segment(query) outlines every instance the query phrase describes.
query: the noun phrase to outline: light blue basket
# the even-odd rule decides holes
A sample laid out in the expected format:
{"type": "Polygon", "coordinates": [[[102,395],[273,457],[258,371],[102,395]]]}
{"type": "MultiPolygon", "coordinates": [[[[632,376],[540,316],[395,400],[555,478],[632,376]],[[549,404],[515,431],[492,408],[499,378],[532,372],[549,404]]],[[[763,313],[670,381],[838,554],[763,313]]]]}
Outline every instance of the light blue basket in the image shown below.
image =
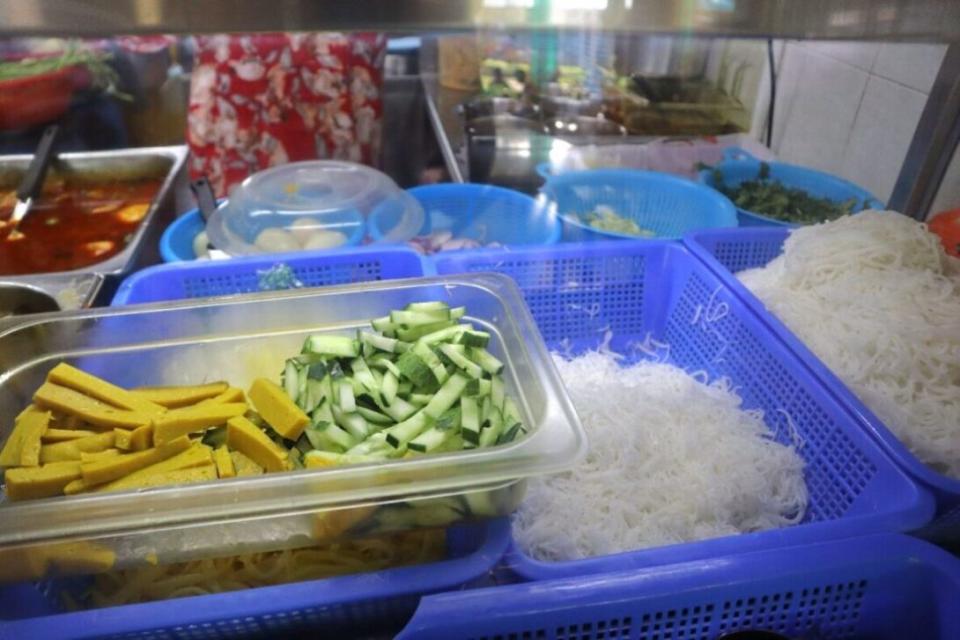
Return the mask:
{"type": "Polygon", "coordinates": [[[618,215],[631,220],[660,239],[678,239],[688,232],[699,229],[737,226],[736,211],[731,202],[722,194],[694,182],[663,173],[623,169],[599,169],[568,172],[548,177],[540,191],[554,207],[563,225],[563,240],[568,241],[597,240],[619,238],[636,240],[636,236],[596,229],[583,222],[583,217],[602,205],[610,208],[618,215]]]}
{"type": "MultiPolygon", "coordinates": [[[[560,224],[554,215],[528,195],[501,187],[477,184],[439,184],[416,187],[408,191],[424,208],[425,220],[417,235],[424,235],[439,231],[450,231],[456,237],[473,239],[483,244],[495,242],[505,246],[539,245],[554,244],[560,239],[560,224]]],[[[402,213],[397,203],[389,201],[374,210],[368,221],[368,233],[374,242],[380,241],[397,224],[402,213]]]]}
{"type": "Polygon", "coordinates": [[[748,305],[763,315],[772,332],[781,338],[817,376],[821,378],[838,398],[860,416],[867,430],[879,440],[900,467],[904,469],[935,497],[937,505],[935,519],[916,534],[936,541],[947,541],[960,539],[960,479],[950,477],[934,471],[919,461],[845,385],[820,359],[816,356],[777,318],[767,312],[765,307],[733,274],[748,269],[764,266],[782,253],[783,245],[789,234],[788,228],[766,228],[706,231],[692,234],[683,240],[693,253],[748,305]]]}
{"type": "MultiPolygon", "coordinates": [[[[885,209],[885,205],[865,190],[852,183],[832,175],[804,167],[778,162],[767,162],[770,169],[770,178],[787,186],[804,190],[814,197],[825,198],[838,202],[845,202],[852,198],[857,201],[854,212],[870,209],[885,209]]],[[[724,151],[724,160],[715,167],[721,174],[726,186],[734,188],[744,182],[758,177],[762,162],[747,152],[739,148],[729,148],[724,151]]],[[[737,208],[737,213],[740,226],[766,226],[793,227],[797,225],[770,218],[759,213],[737,208]]],[[[712,188],[716,187],[712,168],[699,171],[699,181],[712,188]]]]}
{"type": "Polygon", "coordinates": [[[960,559],[933,546],[905,536],[886,534],[796,547],[789,550],[717,557],[704,561],[550,581],[480,589],[425,597],[398,640],[715,640],[737,630],[769,630],[791,638],[900,640],[910,638],[949,640],[960,638],[960,559]]]}
{"type": "MultiPolygon", "coordinates": [[[[197,235],[206,228],[198,209],[191,209],[174,220],[162,234],[160,242],[160,252],[162,259],[166,262],[194,261],[196,258],[193,248],[193,242],[197,235]]],[[[360,224],[351,225],[347,241],[341,248],[357,246],[362,243],[365,233],[365,224],[360,224]]],[[[359,214],[352,214],[348,212],[340,215],[343,219],[352,222],[358,218],[359,214]]]]}
{"type": "Polygon", "coordinates": [[[400,628],[409,618],[422,595],[461,588],[487,576],[504,553],[509,541],[509,523],[502,518],[480,525],[463,525],[447,530],[447,560],[434,563],[291,584],[69,613],[64,613],[59,598],[61,584],[47,583],[39,587],[28,583],[0,586],[0,639],[45,640],[91,638],[117,638],[147,640],[231,640],[239,638],[273,638],[316,637],[347,638],[362,633],[382,633],[400,628]]]}
{"type": "Polygon", "coordinates": [[[768,428],[780,442],[792,443],[792,432],[783,414],[789,415],[804,445],[797,451],[804,459],[810,506],[800,524],[790,527],[565,562],[539,562],[514,549],[507,560],[512,569],[523,578],[535,580],[592,574],[785,547],[869,533],[911,530],[928,523],[933,514],[933,497],[893,463],[877,442],[871,438],[863,417],[836,399],[829,389],[766,324],[765,313],[745,303],[729,286],[680,244],[660,241],[607,241],[501,251],[493,250],[440,254],[434,261],[439,274],[491,271],[510,275],[518,284],[548,347],[575,355],[598,347],[610,332],[609,347],[632,362],[649,356],[635,345],[650,339],[670,346],[659,350],[659,356],[684,369],[730,378],[746,408],[762,408],[768,428]]]}

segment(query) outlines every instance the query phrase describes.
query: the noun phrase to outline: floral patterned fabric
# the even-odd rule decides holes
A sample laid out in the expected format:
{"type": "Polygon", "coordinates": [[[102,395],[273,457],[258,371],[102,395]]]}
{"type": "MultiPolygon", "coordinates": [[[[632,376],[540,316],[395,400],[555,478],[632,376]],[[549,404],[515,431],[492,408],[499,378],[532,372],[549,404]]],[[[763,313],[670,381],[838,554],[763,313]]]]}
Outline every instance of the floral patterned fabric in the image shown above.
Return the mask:
{"type": "Polygon", "coordinates": [[[192,154],[190,172],[193,179],[206,174],[218,196],[227,196],[231,188],[256,171],[275,165],[304,160],[328,158],[375,164],[379,156],[383,106],[381,96],[383,62],[387,42],[384,34],[286,33],[268,34],[198,36],[196,40],[196,61],[191,80],[187,138],[192,154]]]}

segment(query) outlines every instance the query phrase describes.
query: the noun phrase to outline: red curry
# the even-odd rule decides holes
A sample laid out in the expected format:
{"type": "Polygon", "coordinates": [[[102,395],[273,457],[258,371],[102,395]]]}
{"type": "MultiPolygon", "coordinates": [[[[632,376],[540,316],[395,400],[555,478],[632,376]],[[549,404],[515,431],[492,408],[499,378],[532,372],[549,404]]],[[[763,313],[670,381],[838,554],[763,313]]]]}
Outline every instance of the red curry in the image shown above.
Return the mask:
{"type": "Polygon", "coordinates": [[[0,190],[0,275],[17,275],[65,271],[83,268],[103,261],[122,251],[129,242],[148,211],[150,204],[162,184],[156,179],[90,186],[70,185],[61,180],[48,179],[40,197],[35,199],[32,209],[18,227],[25,237],[15,240],[8,239],[9,231],[8,219],[16,202],[15,191],[0,190]]]}

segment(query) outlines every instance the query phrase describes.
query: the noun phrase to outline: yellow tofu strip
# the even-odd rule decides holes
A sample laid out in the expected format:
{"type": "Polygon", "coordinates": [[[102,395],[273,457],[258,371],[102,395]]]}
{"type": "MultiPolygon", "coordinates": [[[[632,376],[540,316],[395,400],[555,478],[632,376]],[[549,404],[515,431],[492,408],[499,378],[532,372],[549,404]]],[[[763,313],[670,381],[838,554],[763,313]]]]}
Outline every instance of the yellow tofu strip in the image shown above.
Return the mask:
{"type": "Polygon", "coordinates": [[[126,454],[82,464],[81,471],[84,482],[89,485],[94,485],[109,482],[128,475],[134,472],[167,459],[190,448],[191,442],[187,436],[182,436],[174,440],[144,451],[126,454]]]}
{"type": "Polygon", "coordinates": [[[63,490],[64,495],[74,495],[87,492],[96,489],[98,485],[91,485],[86,483],[82,477],[72,481],[65,486],[63,490]]]}
{"type": "Polygon", "coordinates": [[[185,469],[202,466],[213,465],[212,450],[206,445],[194,443],[189,449],[163,461],[138,470],[128,475],[101,486],[96,490],[113,491],[144,486],[153,486],[143,484],[145,478],[152,475],[160,475],[185,469]]]}
{"type": "Polygon", "coordinates": [[[217,469],[218,476],[221,478],[231,478],[236,476],[236,471],[229,451],[226,446],[222,446],[213,451],[213,456],[217,469]]]}
{"type": "Polygon", "coordinates": [[[51,443],[68,441],[90,436],[97,435],[97,432],[88,430],[76,429],[68,429],[50,428],[49,426],[42,436],[43,443],[51,443]]]}
{"type": "Polygon", "coordinates": [[[270,439],[266,434],[250,421],[241,415],[230,419],[227,423],[227,446],[245,455],[269,472],[282,471],[291,468],[287,452],[270,439]]]}
{"type": "Polygon", "coordinates": [[[120,455],[121,451],[115,448],[111,448],[103,451],[90,453],[84,452],[80,452],[80,463],[87,463],[116,457],[120,455]]]}
{"type": "Polygon", "coordinates": [[[79,439],[42,446],[40,452],[40,462],[44,464],[52,462],[65,461],[79,461],[82,452],[91,453],[105,450],[114,446],[115,434],[111,431],[79,439]]]}
{"type": "Polygon", "coordinates": [[[249,395],[258,412],[269,425],[278,433],[285,438],[291,440],[297,440],[309,423],[309,417],[290,399],[282,388],[265,378],[257,378],[249,390],[249,395]]]}
{"type": "Polygon", "coordinates": [[[137,396],[129,391],[65,363],[60,363],[49,372],[47,377],[49,381],[75,390],[96,399],[120,408],[144,414],[150,416],[165,412],[165,407],[137,396]]]}
{"type": "Polygon", "coordinates": [[[246,400],[245,395],[242,389],[235,387],[229,387],[226,391],[214,397],[202,401],[198,404],[225,403],[245,402],[246,400]]]}
{"type": "Polygon", "coordinates": [[[142,413],[116,408],[77,391],[47,381],[35,392],[34,401],[39,405],[81,418],[90,424],[111,429],[118,427],[122,428],[133,429],[150,422],[151,416],[142,413]]]}
{"type": "Polygon", "coordinates": [[[215,464],[205,464],[207,465],[159,473],[154,473],[141,476],[136,474],[132,474],[116,482],[100,486],[96,491],[113,491],[121,489],[143,488],[191,483],[217,479],[217,473],[215,464]],[[123,482],[123,486],[116,486],[119,482],[123,482]]]}
{"type": "Polygon", "coordinates": [[[22,418],[22,434],[20,456],[20,465],[29,467],[40,465],[40,453],[42,446],[42,437],[47,428],[51,416],[50,412],[31,412],[22,418]]]}
{"type": "Polygon", "coordinates": [[[134,389],[128,392],[140,400],[147,401],[168,408],[177,408],[192,405],[204,400],[216,397],[229,389],[228,384],[224,382],[216,382],[207,384],[194,386],[178,386],[144,387],[134,389]]]}
{"type": "Polygon", "coordinates": [[[147,424],[133,430],[117,429],[114,430],[116,437],[115,446],[119,449],[130,451],[141,451],[147,449],[152,446],[153,438],[153,424],[147,424]]]}
{"type": "Polygon", "coordinates": [[[15,418],[14,427],[9,437],[8,437],[0,454],[0,467],[11,467],[20,465],[22,443],[25,430],[23,420],[31,414],[42,412],[37,406],[30,404],[15,418]]]}
{"type": "Polygon", "coordinates": [[[242,415],[249,409],[245,403],[227,403],[221,404],[198,405],[171,410],[155,419],[153,425],[153,435],[154,445],[162,444],[180,436],[218,426],[233,417],[242,415]]]}
{"type": "Polygon", "coordinates": [[[70,482],[80,477],[80,462],[58,462],[37,467],[25,467],[8,469],[5,473],[6,496],[12,501],[50,497],[62,494],[64,487],[70,482]]]}
{"type": "Polygon", "coordinates": [[[237,477],[260,475],[264,473],[264,469],[259,465],[241,452],[237,451],[230,451],[230,456],[234,466],[237,477]]]}

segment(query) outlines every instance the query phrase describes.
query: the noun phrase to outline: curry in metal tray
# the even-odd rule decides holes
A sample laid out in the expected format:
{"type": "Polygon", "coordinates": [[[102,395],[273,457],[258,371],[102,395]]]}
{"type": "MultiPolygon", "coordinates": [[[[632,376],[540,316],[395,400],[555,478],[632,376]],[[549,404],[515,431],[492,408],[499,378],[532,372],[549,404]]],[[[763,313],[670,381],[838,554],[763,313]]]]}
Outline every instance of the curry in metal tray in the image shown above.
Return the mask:
{"type": "Polygon", "coordinates": [[[24,237],[15,240],[8,237],[10,229],[8,221],[16,202],[15,188],[0,189],[0,275],[20,275],[66,271],[81,269],[106,260],[122,251],[130,241],[149,210],[150,204],[160,188],[163,179],[156,178],[100,184],[72,184],[67,180],[50,177],[46,182],[42,192],[19,227],[24,237]]]}

